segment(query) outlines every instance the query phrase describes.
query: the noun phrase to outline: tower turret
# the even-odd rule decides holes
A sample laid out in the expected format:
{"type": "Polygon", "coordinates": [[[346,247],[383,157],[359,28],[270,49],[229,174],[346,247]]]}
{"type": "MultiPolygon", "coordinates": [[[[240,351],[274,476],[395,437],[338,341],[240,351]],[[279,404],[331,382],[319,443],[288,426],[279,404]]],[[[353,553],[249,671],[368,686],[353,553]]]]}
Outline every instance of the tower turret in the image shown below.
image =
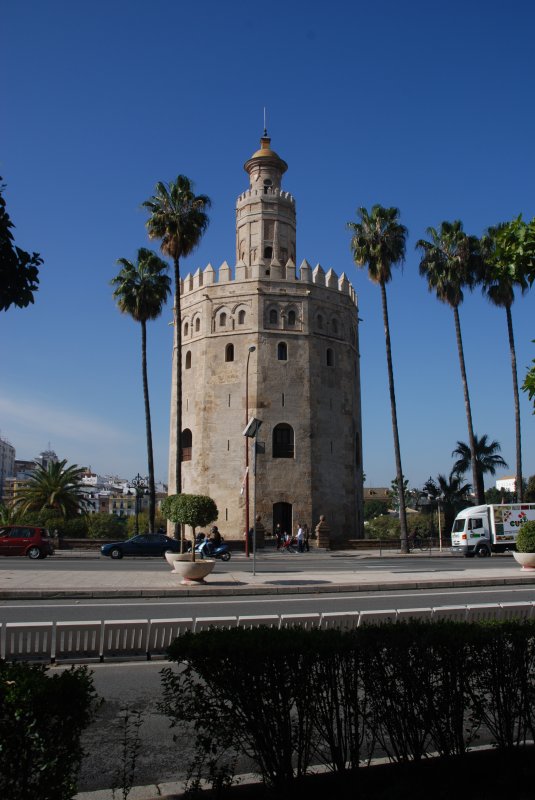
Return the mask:
{"type": "Polygon", "coordinates": [[[283,265],[290,259],[295,263],[296,259],[296,225],[295,202],[291,194],[283,191],[281,186],[282,176],[287,171],[287,164],[271,148],[271,140],[265,129],[260,141],[261,146],[244,164],[245,171],[249,174],[250,182],[249,189],[238,198],[236,205],[236,262],[249,266],[263,263],[269,268],[270,264],[283,265]]]}

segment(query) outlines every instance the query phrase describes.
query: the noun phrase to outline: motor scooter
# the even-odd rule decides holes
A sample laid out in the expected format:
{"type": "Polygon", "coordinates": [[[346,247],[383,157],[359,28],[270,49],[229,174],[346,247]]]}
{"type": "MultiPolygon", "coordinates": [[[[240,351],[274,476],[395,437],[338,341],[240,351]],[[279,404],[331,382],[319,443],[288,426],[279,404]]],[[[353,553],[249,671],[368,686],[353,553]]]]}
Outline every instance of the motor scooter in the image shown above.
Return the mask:
{"type": "MultiPolygon", "coordinates": [[[[231,553],[229,545],[223,542],[218,546],[214,548],[208,539],[205,539],[195,546],[195,553],[202,558],[219,559],[227,563],[231,558],[231,553]]],[[[190,547],[188,552],[191,552],[191,545],[190,547]]]]}

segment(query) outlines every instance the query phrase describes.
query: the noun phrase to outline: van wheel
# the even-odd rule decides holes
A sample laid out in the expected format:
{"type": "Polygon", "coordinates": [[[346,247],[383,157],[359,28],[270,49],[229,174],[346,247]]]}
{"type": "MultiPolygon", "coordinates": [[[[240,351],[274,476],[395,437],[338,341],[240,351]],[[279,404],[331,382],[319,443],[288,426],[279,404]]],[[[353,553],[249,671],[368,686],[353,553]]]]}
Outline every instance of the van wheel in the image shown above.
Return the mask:
{"type": "Polygon", "coordinates": [[[31,559],[34,560],[39,559],[41,554],[40,549],[36,546],[31,546],[27,552],[27,556],[31,559]]]}
{"type": "Polygon", "coordinates": [[[477,549],[476,554],[479,558],[485,558],[490,556],[491,554],[489,549],[487,545],[482,545],[477,549]]]}

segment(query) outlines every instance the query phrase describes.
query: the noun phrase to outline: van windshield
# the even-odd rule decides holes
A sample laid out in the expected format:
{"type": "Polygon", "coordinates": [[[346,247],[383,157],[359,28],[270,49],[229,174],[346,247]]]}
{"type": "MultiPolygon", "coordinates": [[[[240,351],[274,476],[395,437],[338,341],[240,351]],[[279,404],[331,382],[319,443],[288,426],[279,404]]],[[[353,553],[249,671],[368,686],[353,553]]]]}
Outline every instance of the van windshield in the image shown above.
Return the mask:
{"type": "Polygon", "coordinates": [[[464,531],[466,519],[456,519],[454,522],[452,530],[453,533],[462,532],[464,531]]]}

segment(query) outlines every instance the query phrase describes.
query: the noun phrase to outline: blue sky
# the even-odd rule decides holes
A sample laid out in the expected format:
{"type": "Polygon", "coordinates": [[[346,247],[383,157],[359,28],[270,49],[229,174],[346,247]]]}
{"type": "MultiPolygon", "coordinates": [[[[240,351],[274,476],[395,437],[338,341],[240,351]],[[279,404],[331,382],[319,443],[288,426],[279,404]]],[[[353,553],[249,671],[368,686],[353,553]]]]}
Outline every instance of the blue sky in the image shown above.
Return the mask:
{"type": "MultiPolygon", "coordinates": [[[[388,291],[403,470],[413,487],[452,467],[451,451],[467,432],[452,312],[431,296],[419,274],[415,241],[443,220],[461,219],[468,232],[480,235],[486,227],[522,213],[526,219],[535,216],[534,6],[529,0],[424,2],[316,2],[203,2],[118,0],[79,2],[11,2],[4,4],[1,68],[4,79],[0,163],[17,244],[45,257],[35,305],[0,316],[0,434],[12,442],[20,458],[31,458],[51,444],[61,458],[128,477],[147,471],[141,382],[139,326],[117,312],[109,285],[119,257],[132,258],[147,241],[141,203],[151,195],[156,182],[185,174],[213,201],[210,226],[198,250],[183,263],[183,273],[208,265],[234,264],[234,202],[248,184],[243,164],[257,147],[266,105],[272,146],[290,164],[283,185],[296,197],[298,218],[297,260],[347,273],[359,296],[364,464],[368,485],[388,485],[395,473],[379,289],[352,265],[346,221],[354,219],[357,206],[396,205],[410,234],[405,265],[396,270],[388,291]]],[[[499,440],[513,474],[515,454],[511,376],[505,316],[475,292],[460,309],[475,431],[499,440]]],[[[172,334],[170,306],[149,328],[149,366],[157,479],[166,479],[172,334]]],[[[535,354],[534,292],[516,301],[513,310],[520,380],[535,354]]],[[[535,474],[535,424],[526,395],[522,395],[524,474],[535,474]]]]}

